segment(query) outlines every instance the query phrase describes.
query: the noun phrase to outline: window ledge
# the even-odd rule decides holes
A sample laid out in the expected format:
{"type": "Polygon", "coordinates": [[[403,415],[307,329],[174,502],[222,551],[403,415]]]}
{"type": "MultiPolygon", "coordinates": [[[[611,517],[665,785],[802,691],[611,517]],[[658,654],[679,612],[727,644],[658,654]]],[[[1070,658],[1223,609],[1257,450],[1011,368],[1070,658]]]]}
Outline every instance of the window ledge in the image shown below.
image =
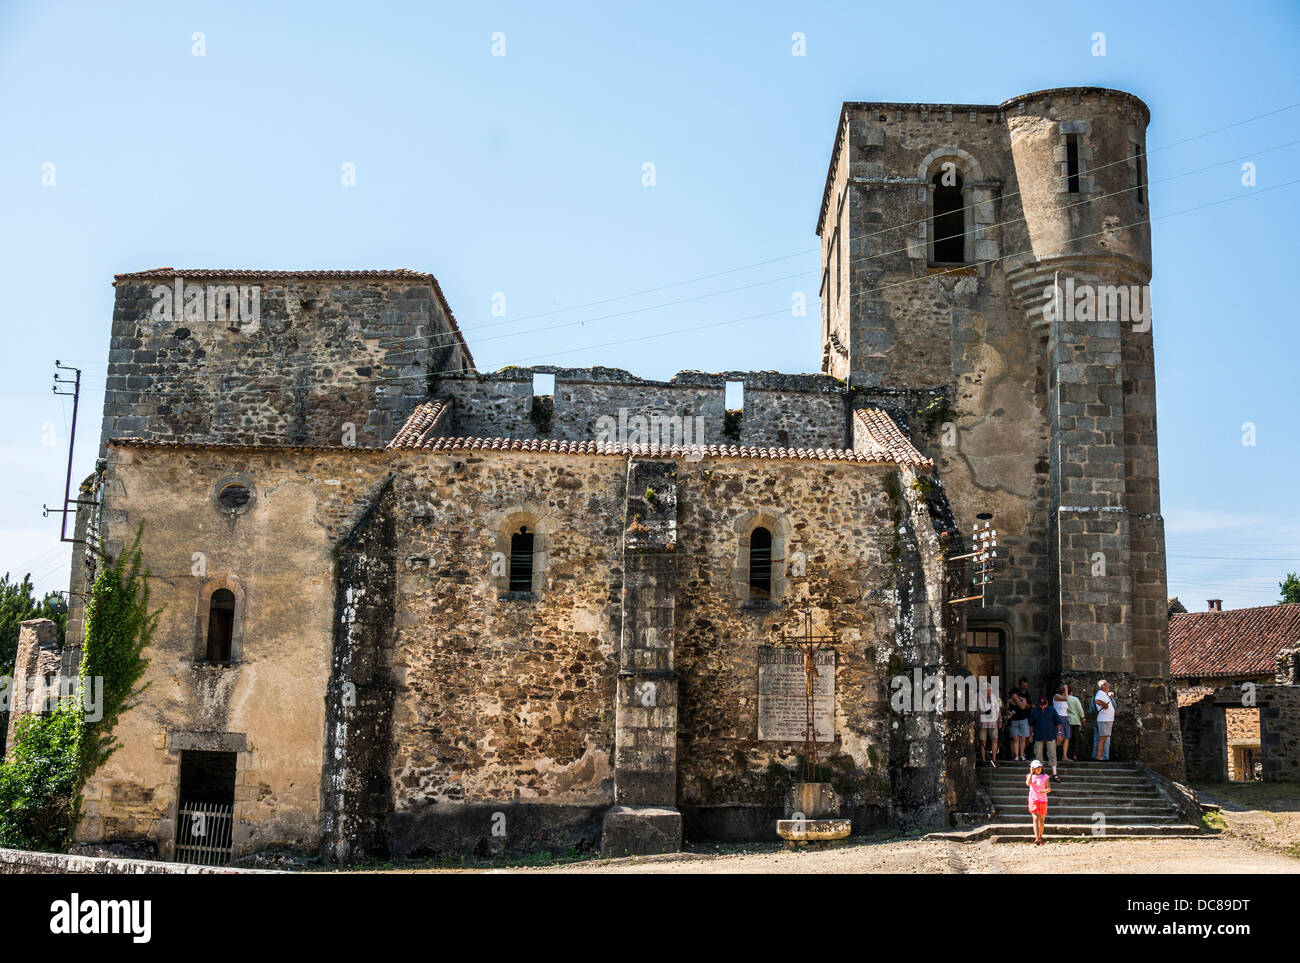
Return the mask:
{"type": "Polygon", "coordinates": [[[742,611],[762,611],[767,612],[774,611],[778,611],[784,607],[780,600],[766,599],[748,599],[743,602],[740,607],[742,611]]]}
{"type": "Polygon", "coordinates": [[[534,602],[539,601],[539,597],[536,592],[528,591],[509,591],[498,594],[498,601],[505,602],[534,602]]]}

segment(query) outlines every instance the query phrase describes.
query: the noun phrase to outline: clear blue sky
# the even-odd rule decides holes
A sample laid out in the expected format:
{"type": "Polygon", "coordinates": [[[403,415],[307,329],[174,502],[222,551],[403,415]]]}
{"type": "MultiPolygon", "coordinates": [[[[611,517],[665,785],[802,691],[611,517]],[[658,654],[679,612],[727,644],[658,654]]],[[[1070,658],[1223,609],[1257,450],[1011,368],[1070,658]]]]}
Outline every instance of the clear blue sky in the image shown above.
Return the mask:
{"type": "Polygon", "coordinates": [[[40,505],[61,500],[69,405],[48,391],[54,358],[73,359],[86,371],[75,478],[92,469],[106,366],[114,273],[154,267],[411,268],[436,273],[484,370],[510,363],[606,364],[661,378],[684,368],[818,370],[816,214],[841,101],[994,102],[1052,86],[1100,85],[1130,90],[1148,102],[1160,442],[1171,590],[1195,609],[1220,596],[1228,608],[1275,602],[1281,575],[1299,568],[1297,383],[1300,346],[1293,292],[1300,184],[1262,192],[1300,177],[1300,145],[1265,151],[1300,138],[1300,108],[1164,150],[1160,148],[1300,101],[1300,7],[1295,3],[882,4],[824,3],[355,4],[315,3],[0,4],[0,305],[4,326],[0,570],[34,571],[40,588],[66,588],[66,551],[40,505]],[[786,259],[594,308],[523,318],[775,259],[786,259]],[[496,291],[518,324],[484,330],[496,291]],[[770,317],[681,334],[672,331],[768,312],[770,317]],[[1258,186],[1242,186],[1240,157],[1255,159],[1258,186]],[[794,291],[809,295],[807,319],[788,315],[794,291]],[[356,164],[356,187],[341,186],[342,164],[356,164]],[[806,34],[806,57],[791,56],[793,33],[806,34]],[[612,318],[604,316],[687,298],[696,300],[612,318]],[[643,163],[656,164],[656,186],[642,187],[643,163]],[[581,320],[587,323],[527,335],[514,332],[581,320]],[[661,331],[655,341],[592,347],[661,331]],[[506,56],[491,56],[495,32],[505,33],[506,56]],[[1095,32],[1106,34],[1106,56],[1092,55],[1095,32]],[[193,33],[204,33],[205,57],[192,55],[193,33]],[[1242,445],[1244,422],[1255,424],[1256,445],[1242,445]],[[41,186],[45,163],[54,163],[55,186],[41,186]],[[1226,160],[1201,174],[1165,179],[1226,160]]]}

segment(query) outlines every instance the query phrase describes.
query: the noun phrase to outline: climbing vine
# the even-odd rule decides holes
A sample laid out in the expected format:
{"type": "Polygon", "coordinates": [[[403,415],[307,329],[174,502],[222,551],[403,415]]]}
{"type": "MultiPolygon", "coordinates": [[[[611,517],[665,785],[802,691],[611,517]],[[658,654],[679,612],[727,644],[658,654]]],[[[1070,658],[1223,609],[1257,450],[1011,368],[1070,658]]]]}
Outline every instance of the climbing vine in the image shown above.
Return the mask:
{"type": "Polygon", "coordinates": [[[112,734],[121,713],[132,707],[144,687],[136,688],[148,663],[142,654],[152,638],[159,612],[149,612],[148,572],[143,567],[140,549],[142,525],[130,549],[101,571],[92,586],[86,606],[86,624],[78,698],[61,702],[48,715],[27,714],[16,727],[15,739],[0,767],[0,847],[63,852],[71,843],[81,810],[81,791],[89,778],[118,746],[112,734]]]}

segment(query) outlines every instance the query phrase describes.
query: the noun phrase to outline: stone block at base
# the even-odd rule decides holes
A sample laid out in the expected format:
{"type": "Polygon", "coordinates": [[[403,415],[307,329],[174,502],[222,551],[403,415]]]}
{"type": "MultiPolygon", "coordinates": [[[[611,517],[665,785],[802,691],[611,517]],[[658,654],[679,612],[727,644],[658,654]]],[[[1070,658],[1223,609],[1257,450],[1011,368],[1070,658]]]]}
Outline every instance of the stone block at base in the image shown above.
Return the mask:
{"type": "Polygon", "coordinates": [[[609,858],[638,855],[649,855],[678,852],[682,845],[682,815],[677,809],[661,807],[616,806],[610,809],[604,816],[601,850],[602,856],[609,858]]]}
{"type": "Polygon", "coordinates": [[[835,840],[847,838],[851,833],[851,819],[792,819],[777,821],[777,833],[782,839],[793,842],[814,842],[835,840]]]}

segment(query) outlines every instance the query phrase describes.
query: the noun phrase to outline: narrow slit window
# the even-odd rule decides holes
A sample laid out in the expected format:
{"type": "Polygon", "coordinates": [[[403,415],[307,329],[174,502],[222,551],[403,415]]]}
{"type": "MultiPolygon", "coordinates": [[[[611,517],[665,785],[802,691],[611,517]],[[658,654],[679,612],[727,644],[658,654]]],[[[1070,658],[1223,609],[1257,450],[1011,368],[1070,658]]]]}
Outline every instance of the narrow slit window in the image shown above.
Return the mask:
{"type": "Polygon", "coordinates": [[[751,597],[767,599],[771,597],[772,583],[772,534],[767,528],[759,527],[754,529],[750,537],[749,566],[749,584],[751,597]]]}
{"type": "Polygon", "coordinates": [[[1144,159],[1142,151],[1135,145],[1133,150],[1135,165],[1136,187],[1137,204],[1145,204],[1145,180],[1144,159]]]}
{"type": "Polygon", "coordinates": [[[1074,134],[1066,134],[1067,185],[1068,193],[1080,193],[1078,136],[1074,134]]]}
{"type": "Polygon", "coordinates": [[[962,182],[960,175],[950,170],[940,170],[933,179],[933,215],[931,223],[931,235],[933,239],[933,262],[941,264],[956,264],[965,263],[964,243],[965,223],[962,182]]]}
{"type": "Polygon", "coordinates": [[[206,657],[209,662],[225,663],[231,661],[234,620],[236,600],[233,592],[227,589],[219,589],[212,593],[209,612],[206,657]]]}
{"type": "Polygon", "coordinates": [[[528,531],[526,525],[511,536],[511,547],[508,591],[517,592],[527,592],[532,590],[533,572],[534,534],[528,531]]]}

